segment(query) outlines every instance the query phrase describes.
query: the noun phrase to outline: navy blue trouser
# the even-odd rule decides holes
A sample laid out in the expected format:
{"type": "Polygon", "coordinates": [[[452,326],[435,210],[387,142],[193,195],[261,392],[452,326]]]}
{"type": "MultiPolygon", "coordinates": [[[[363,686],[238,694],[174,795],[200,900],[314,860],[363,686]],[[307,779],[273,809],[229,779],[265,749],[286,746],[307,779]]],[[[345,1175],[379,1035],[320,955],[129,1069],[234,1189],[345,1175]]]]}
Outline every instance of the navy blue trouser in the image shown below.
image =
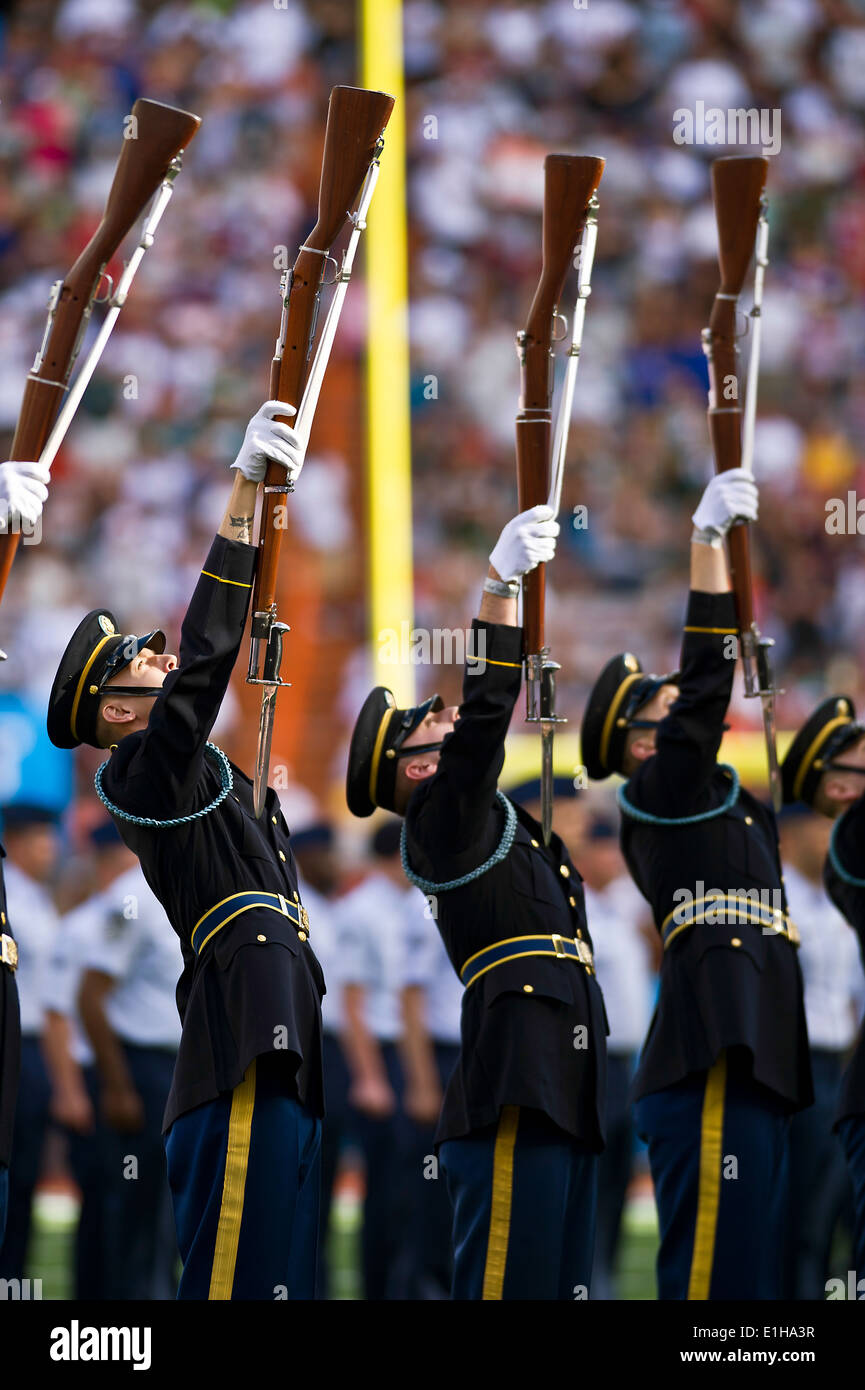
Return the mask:
{"type": "Polygon", "coordinates": [[[282,1063],[269,1056],[254,1059],[238,1087],[180,1116],[169,1129],[165,1143],[179,1249],[184,1266],[177,1299],[200,1300],[250,1300],[313,1299],[315,1290],[319,1205],[321,1120],[290,1094],[291,1081],[282,1063]]]}
{"type": "Polygon", "coordinates": [[[11,1161],[9,1169],[7,1221],[5,1238],[0,1256],[0,1278],[23,1278],[30,1236],[33,1196],[40,1175],[45,1138],[49,1119],[50,1085],[38,1038],[24,1035],[21,1040],[21,1069],[15,1115],[11,1161]]]}
{"type": "Polygon", "coordinates": [[[811,1049],[811,1061],[815,1100],[812,1106],[795,1114],[791,1119],[789,1149],[790,1177],[782,1297],[800,1300],[825,1300],[833,1235],[839,1220],[847,1217],[852,1207],[851,1187],[842,1143],[832,1127],[837,1106],[844,1060],[843,1053],[821,1049],[811,1049]]]}
{"type": "MultiPolygon", "coordinates": [[[[448,1299],[453,1281],[453,1261],[451,1235],[452,1210],[446,1184],[434,1165],[436,1120],[425,1125],[411,1119],[408,1123],[409,1153],[407,1171],[410,1212],[407,1234],[408,1267],[407,1296],[415,1300],[448,1299]]],[[[434,1041],[433,1048],[438,1075],[443,1093],[460,1056],[460,1044],[434,1041]]]]}
{"type": "Polygon", "coordinates": [[[108,1298],[137,1301],[174,1299],[176,1291],[177,1248],[172,1223],[161,1124],[177,1054],[168,1050],[121,1043],[133,1085],[141,1099],[144,1112],[144,1125],[140,1132],[121,1132],[105,1127],[101,1133],[105,1179],[102,1217],[104,1238],[105,1278],[108,1298]]]}
{"type": "Polygon", "coordinates": [[[635,1137],[632,1108],[629,1093],[635,1059],[633,1054],[608,1052],[607,1062],[606,1113],[606,1145],[598,1160],[598,1187],[596,1233],[591,1298],[596,1299],[611,1299],[615,1297],[613,1279],[623,1211],[633,1166],[635,1137]]]}
{"type": "Polygon", "coordinates": [[[452,1295],[455,1300],[570,1300],[587,1298],[590,1284],[595,1220],[597,1157],[537,1110],[504,1105],[497,1124],[441,1144],[439,1154],[453,1208],[454,1277],[452,1295]]]}
{"type": "Polygon", "coordinates": [[[865,1278],[865,1114],[845,1118],[838,1127],[846,1155],[848,1168],[853,1187],[854,1203],[854,1256],[857,1280],[865,1278]]]}
{"type": "Polygon", "coordinates": [[[363,1210],[361,1249],[364,1295],[365,1301],[400,1300],[406,1296],[405,1250],[408,1215],[407,1182],[407,1135],[405,1118],[402,1112],[404,1081],[397,1048],[393,1042],[381,1042],[381,1053],[387,1076],[396,1098],[396,1111],[391,1115],[379,1118],[353,1110],[352,1126],[364,1156],[366,1191],[363,1210]]]}
{"type": "Polygon", "coordinates": [[[676,1085],[640,1098],[634,1106],[637,1131],[647,1141],[659,1221],[661,1242],[657,1260],[658,1299],[692,1300],[758,1300],[779,1298],[784,1219],[787,1196],[787,1157],[789,1121],[781,1101],[746,1075],[742,1066],[723,1051],[710,1071],[692,1075],[676,1085]]]}
{"type": "Polygon", "coordinates": [[[325,1030],[322,1036],[322,1052],[326,1113],[322,1121],[320,1227],[316,1297],[322,1299],[335,1296],[327,1261],[327,1240],[335,1180],[343,1147],[350,1136],[353,1113],[349,1104],[350,1073],[337,1033],[325,1030]]]}
{"type": "Polygon", "coordinates": [[[82,1067],[83,1080],[93,1108],[94,1129],[83,1133],[69,1129],[63,1130],[67,1137],[69,1166],[82,1195],[75,1240],[74,1267],[74,1297],[78,1300],[103,1300],[112,1297],[105,1273],[105,1238],[103,1218],[106,1186],[104,1128],[99,1112],[99,1085],[95,1064],[82,1067]]]}
{"type": "Polygon", "coordinates": [[[8,1200],[8,1186],[9,1172],[8,1167],[4,1164],[0,1163],[0,1248],[2,1248],[5,1235],[6,1219],[8,1200]]]}

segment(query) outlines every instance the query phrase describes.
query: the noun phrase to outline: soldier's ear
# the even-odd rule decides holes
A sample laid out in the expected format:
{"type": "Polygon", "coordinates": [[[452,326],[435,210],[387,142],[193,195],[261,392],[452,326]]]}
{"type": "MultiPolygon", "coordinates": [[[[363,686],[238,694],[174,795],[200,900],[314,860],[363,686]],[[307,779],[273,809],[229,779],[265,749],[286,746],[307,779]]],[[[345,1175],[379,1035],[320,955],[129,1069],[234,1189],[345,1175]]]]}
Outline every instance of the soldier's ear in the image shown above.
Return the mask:
{"type": "Polygon", "coordinates": [[[431,761],[429,755],[422,755],[414,759],[410,759],[404,762],[402,770],[410,781],[419,781],[424,780],[433,775],[437,769],[438,765],[437,761],[431,761]]]}
{"type": "Polygon", "coordinates": [[[654,754],[656,750],[653,730],[647,730],[638,732],[628,747],[628,752],[637,762],[641,763],[654,754]]]}
{"type": "Polygon", "coordinates": [[[134,720],[136,716],[135,712],[131,707],[120,700],[105,702],[100,711],[101,716],[107,724],[122,724],[134,720]]]}

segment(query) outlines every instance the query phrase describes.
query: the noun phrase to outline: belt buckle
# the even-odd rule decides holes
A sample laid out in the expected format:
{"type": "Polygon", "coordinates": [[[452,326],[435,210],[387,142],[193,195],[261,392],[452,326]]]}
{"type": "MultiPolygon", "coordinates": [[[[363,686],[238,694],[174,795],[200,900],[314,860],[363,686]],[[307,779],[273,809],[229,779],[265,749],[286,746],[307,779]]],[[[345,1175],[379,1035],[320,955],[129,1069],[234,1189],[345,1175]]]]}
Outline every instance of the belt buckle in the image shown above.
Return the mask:
{"type": "Polygon", "coordinates": [[[13,938],[5,933],[0,936],[0,962],[8,966],[10,970],[14,973],[18,965],[18,948],[17,944],[13,938]]]}
{"type": "Polygon", "coordinates": [[[565,947],[564,938],[559,934],[554,933],[551,937],[555,950],[556,957],[560,959],[568,959],[568,953],[565,947]]]}
{"type": "Polygon", "coordinates": [[[309,922],[308,913],[306,909],[303,905],[299,905],[302,929],[309,933],[309,922]]]}
{"type": "Polygon", "coordinates": [[[577,941],[576,944],[579,961],[593,974],[593,958],[591,950],[587,943],[583,941],[577,941]]]}

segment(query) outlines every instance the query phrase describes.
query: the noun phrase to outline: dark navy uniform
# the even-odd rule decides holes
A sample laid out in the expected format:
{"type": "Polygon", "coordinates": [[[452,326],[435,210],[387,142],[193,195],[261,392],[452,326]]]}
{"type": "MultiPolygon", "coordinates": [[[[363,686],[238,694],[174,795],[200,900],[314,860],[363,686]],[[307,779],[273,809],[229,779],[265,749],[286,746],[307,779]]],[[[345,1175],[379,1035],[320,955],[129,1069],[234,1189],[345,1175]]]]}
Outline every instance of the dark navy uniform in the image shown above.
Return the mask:
{"type": "Polygon", "coordinates": [[[800,969],[783,890],[774,817],[763,805],[716,762],[735,669],[725,644],[737,628],[732,594],[690,593],[677,701],[657,730],[656,750],[623,788],[622,847],[631,875],[651,906],[664,946],[658,1002],[634,1082],[638,1130],[648,1139],[661,1231],[658,1276],[660,1298],[777,1298],[783,1212],[787,1115],[813,1101],[800,969]]]}
{"type": "MultiPolygon", "coordinates": [[[[179,668],[168,673],[145,730],[123,737],[104,769],[101,788],[126,844],[138,855],[146,878],[180,938],[184,967],[176,992],[183,1032],[164,1118],[169,1175],[184,1271],[178,1297],[262,1299],[313,1297],[318,1212],[320,1117],[323,1112],[320,1003],[325,983],[309,942],[309,922],[300,901],[289,835],[275,792],[269,788],[262,819],[254,818],[251,780],[231,763],[232,787],[221,801],[226,769],[207,741],[224,696],[243,635],[255,565],[256,547],[216,536],[182,625],[179,668]],[[187,821],[170,827],[147,825],[146,819],[187,821]]],[[[54,687],[77,691],[74,679],[61,682],[54,687]]]]}
{"type": "MultiPolygon", "coordinates": [[[[851,806],[836,824],[831,853],[824,867],[824,882],[830,898],[856,932],[864,965],[865,961],[865,796],[851,806]]],[[[843,1142],[854,1193],[855,1210],[854,1255],[859,1278],[865,1276],[865,1022],[860,1029],[851,1059],[842,1079],[841,1093],[835,1122],[843,1142]]]]}
{"type": "MultiPolygon", "coordinates": [[[[512,845],[502,860],[464,886],[437,894],[437,924],[451,961],[464,983],[460,1056],[447,1087],[436,1137],[454,1208],[455,1298],[564,1299],[586,1296],[591,1271],[597,1154],[603,1146],[606,1019],[600,990],[594,977],[581,880],[558,835],[544,849],[540,827],[522,808],[511,808],[516,820],[512,845]]],[[[494,855],[502,839],[506,807],[495,791],[504,758],[505,738],[521,682],[521,628],[474,621],[486,640],[484,673],[468,668],[457,725],[443,744],[437,773],[413,793],[406,816],[406,851],[413,873],[440,885],[470,873],[494,855]]]]}
{"type": "Polygon", "coordinates": [[[17,961],[17,948],[7,918],[7,909],[2,866],[5,850],[0,843],[0,1247],[5,1233],[8,1193],[8,1180],[20,1068],[21,1043],[19,1005],[15,976],[17,961]]]}

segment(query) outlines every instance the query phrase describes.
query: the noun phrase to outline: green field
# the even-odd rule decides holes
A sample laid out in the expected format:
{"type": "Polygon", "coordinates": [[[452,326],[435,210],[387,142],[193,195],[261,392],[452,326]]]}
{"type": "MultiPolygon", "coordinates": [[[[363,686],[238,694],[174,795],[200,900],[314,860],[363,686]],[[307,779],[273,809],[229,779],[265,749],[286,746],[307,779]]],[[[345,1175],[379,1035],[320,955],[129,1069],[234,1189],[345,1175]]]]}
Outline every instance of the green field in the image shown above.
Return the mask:
{"type": "MultiPolygon", "coordinates": [[[[77,1206],[71,1198],[54,1194],[37,1196],[27,1273],[31,1279],[41,1278],[43,1299],[70,1298],[72,1285],[71,1268],[73,1241],[77,1218],[77,1206]]],[[[619,1296],[625,1299],[650,1300],[654,1298],[654,1262],[657,1245],[657,1233],[654,1206],[650,1199],[640,1196],[626,1207],[619,1263],[619,1296]]],[[[355,1300],[361,1297],[358,1262],[361,1210],[358,1200],[343,1198],[334,1202],[328,1238],[334,1297],[341,1300],[355,1300]]]]}

